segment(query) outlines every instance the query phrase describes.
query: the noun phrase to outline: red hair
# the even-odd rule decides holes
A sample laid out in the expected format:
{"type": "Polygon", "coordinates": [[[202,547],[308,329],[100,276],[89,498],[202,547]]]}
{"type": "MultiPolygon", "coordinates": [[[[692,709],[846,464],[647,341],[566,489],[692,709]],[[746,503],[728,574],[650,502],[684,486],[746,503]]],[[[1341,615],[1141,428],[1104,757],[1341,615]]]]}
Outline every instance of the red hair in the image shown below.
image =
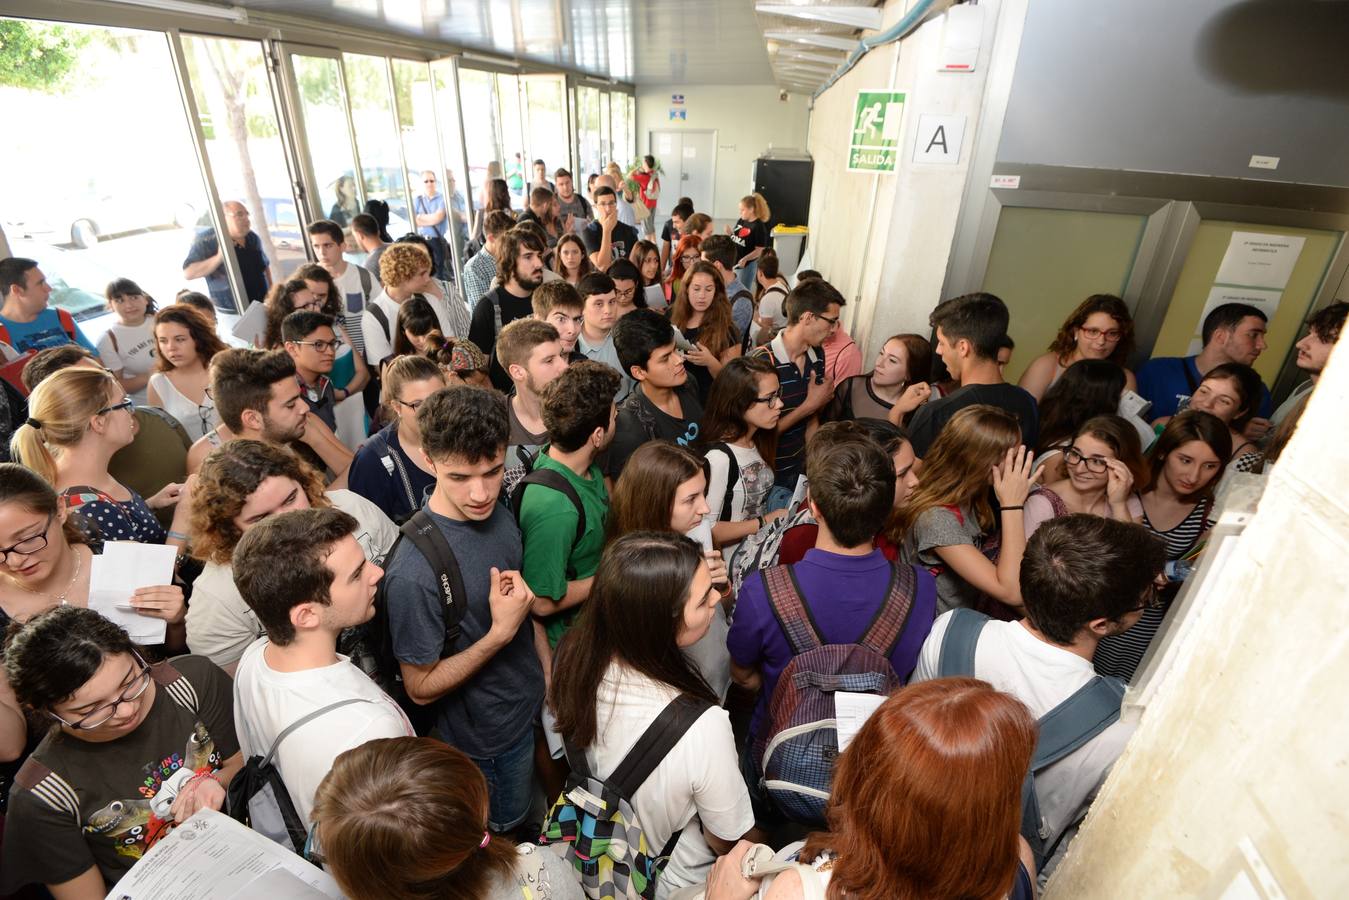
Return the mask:
{"type": "Polygon", "coordinates": [[[1022,783],[1029,768],[1037,733],[1035,721],[1022,702],[974,678],[945,678],[900,688],[872,715],[837,764],[827,816],[831,831],[810,836],[800,856],[804,862],[829,849],[837,853],[827,895],[832,900],[994,900],[1010,893],[1017,872],[1022,783]]]}
{"type": "Polygon", "coordinates": [[[675,281],[682,281],[685,271],[682,261],[682,256],[686,250],[699,250],[702,239],[699,234],[689,234],[682,237],[677,244],[672,261],[671,277],[667,283],[672,286],[675,281]]]}

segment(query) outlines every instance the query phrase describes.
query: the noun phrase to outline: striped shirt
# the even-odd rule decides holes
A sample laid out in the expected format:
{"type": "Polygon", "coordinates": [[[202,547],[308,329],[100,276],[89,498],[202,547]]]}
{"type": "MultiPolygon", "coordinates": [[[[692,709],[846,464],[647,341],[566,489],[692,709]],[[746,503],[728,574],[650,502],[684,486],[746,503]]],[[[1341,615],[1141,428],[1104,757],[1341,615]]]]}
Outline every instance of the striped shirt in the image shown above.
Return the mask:
{"type": "MultiPolygon", "coordinates": [[[[1107,637],[1100,641],[1094,659],[1094,665],[1098,674],[1113,676],[1126,681],[1132,681],[1139,665],[1163,623],[1177,592],[1174,588],[1162,592],[1163,603],[1160,607],[1144,609],[1138,621],[1125,632],[1107,637]]],[[[1200,501],[1182,521],[1169,530],[1160,530],[1151,523],[1144,508],[1142,525],[1165,542],[1167,561],[1174,561],[1188,554],[1210,525],[1209,517],[1212,511],[1212,501],[1200,501]]]]}

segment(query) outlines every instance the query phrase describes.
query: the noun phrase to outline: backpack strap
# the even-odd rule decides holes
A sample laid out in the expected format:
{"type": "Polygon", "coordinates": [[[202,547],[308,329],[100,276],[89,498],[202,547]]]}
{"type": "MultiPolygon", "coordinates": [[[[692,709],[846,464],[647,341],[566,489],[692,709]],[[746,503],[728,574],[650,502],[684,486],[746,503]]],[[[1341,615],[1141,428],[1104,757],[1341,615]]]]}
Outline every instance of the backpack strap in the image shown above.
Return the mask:
{"type": "Polygon", "coordinates": [[[971,676],[975,673],[975,651],[981,632],[990,619],[984,614],[970,608],[958,608],[953,610],[939,651],[938,677],[971,676]]]}
{"type": "Polygon", "coordinates": [[[889,658],[904,631],[912,606],[916,591],[916,576],[912,566],[890,562],[892,573],[885,598],[872,621],[858,643],[868,647],[889,658]]]}
{"type": "Polygon", "coordinates": [[[362,266],[356,266],[360,285],[364,296],[364,300],[368,301],[373,289],[373,276],[371,272],[362,266]]]}
{"type": "Polygon", "coordinates": [[[7,326],[0,322],[0,342],[9,345],[13,343],[7,326]]]}
{"type": "Polygon", "coordinates": [[[823,645],[824,641],[808,607],[805,603],[791,567],[784,565],[777,565],[760,570],[766,594],[771,609],[790,645],[794,656],[798,656],[823,645]]]}
{"type": "Polygon", "coordinates": [[[61,307],[56,307],[57,314],[62,328],[71,340],[73,342],[77,342],[77,336],[76,325],[70,312],[61,307]]]}
{"type": "Polygon", "coordinates": [[[398,453],[388,441],[383,432],[379,431],[372,435],[371,441],[376,444],[376,451],[385,462],[385,466],[391,476],[396,471],[410,508],[415,509],[419,508],[419,501],[412,487],[409,475],[398,453]]]}
{"type": "Polygon", "coordinates": [[[388,317],[384,310],[376,304],[371,304],[368,309],[381,327],[387,339],[392,343],[392,334],[388,317]]]}
{"type": "Polygon", "coordinates": [[[740,480],[740,472],[737,459],[729,444],[725,442],[720,442],[710,446],[708,450],[718,450],[724,453],[728,460],[728,473],[726,486],[719,515],[718,522],[730,522],[733,509],[733,490],[740,480]]]}
{"type": "Polygon", "coordinates": [[[293,732],[304,725],[336,709],[355,703],[372,702],[363,698],[352,697],[343,699],[308,713],[289,725],[276,736],[262,762],[263,766],[270,765],[283,740],[293,732]]]}
{"type": "Polygon", "coordinates": [[[520,481],[512,497],[513,510],[518,522],[526,488],[530,484],[543,486],[563,494],[571,502],[577,513],[578,519],[573,544],[573,548],[580,542],[586,531],[586,514],[582,500],[570,481],[561,473],[551,469],[534,467],[520,481]]]}
{"type": "Polygon", "coordinates": [[[451,648],[460,635],[460,623],[467,612],[467,597],[460,567],[455,556],[444,535],[423,507],[400,527],[401,534],[409,540],[430,564],[436,576],[444,608],[445,628],[445,638],[441,653],[442,659],[452,654],[451,648]]]}
{"type": "Polygon", "coordinates": [[[1118,679],[1098,675],[1039,719],[1039,734],[1031,765],[1031,773],[1037,773],[1083,746],[1119,719],[1125,690],[1124,683],[1118,679]]]}
{"type": "Polygon", "coordinates": [[[666,706],[633,746],[606,781],[624,798],[630,801],[635,793],[701,715],[713,705],[710,701],[687,694],[680,694],[666,706]]]}

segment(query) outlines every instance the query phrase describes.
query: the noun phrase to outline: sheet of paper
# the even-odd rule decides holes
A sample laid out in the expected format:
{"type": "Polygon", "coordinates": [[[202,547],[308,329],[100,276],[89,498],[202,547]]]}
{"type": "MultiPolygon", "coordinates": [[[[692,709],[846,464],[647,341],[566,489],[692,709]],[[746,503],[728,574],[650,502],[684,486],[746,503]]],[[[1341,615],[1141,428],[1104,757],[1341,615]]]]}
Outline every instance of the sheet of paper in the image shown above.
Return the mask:
{"type": "Polygon", "coordinates": [[[138,614],[127,607],[133,592],[138,588],[171,584],[177,551],[175,546],[121,541],[105,542],[103,554],[92,557],[90,576],[89,607],[127,630],[132,640],[147,644],[163,643],[166,633],[166,620],[138,614]]]}
{"type": "Polygon", "coordinates": [[[839,752],[845,751],[866,720],[889,698],[879,695],[838,691],[834,693],[836,713],[836,726],[839,752]]]}
{"type": "Polygon", "coordinates": [[[262,347],[266,324],[266,309],[264,303],[257,301],[253,301],[232,328],[233,335],[253,347],[262,347]]]}
{"type": "Polygon", "coordinates": [[[644,294],[648,308],[658,311],[664,310],[668,305],[662,285],[657,284],[648,286],[644,288],[644,294]]]}
{"type": "Polygon", "coordinates": [[[1202,350],[1202,322],[1216,307],[1230,303],[1243,303],[1259,309],[1272,321],[1280,303],[1283,291],[1277,290],[1220,286],[1215,286],[1211,290],[1192,333],[1192,340],[1186,355],[1194,355],[1202,350]]]}
{"type": "Polygon", "coordinates": [[[1221,284],[1282,290],[1286,287],[1294,267],[1305,243],[1305,237],[1251,232],[1233,232],[1226,252],[1214,281],[1221,284]]]}
{"type": "Polygon", "coordinates": [[[800,505],[806,498],[808,491],[808,481],[805,474],[798,475],[798,480],[791,499],[787,507],[789,515],[797,510],[800,505]]]}
{"type": "Polygon", "coordinates": [[[221,813],[206,809],[199,811],[154,846],[107,895],[106,900],[242,900],[286,898],[342,900],[343,895],[332,877],[285,848],[221,813]]]}
{"type": "Polygon", "coordinates": [[[700,524],[689,531],[686,536],[699,543],[703,548],[705,552],[709,552],[713,549],[712,536],[712,529],[715,522],[714,518],[710,515],[704,517],[700,524]]]}

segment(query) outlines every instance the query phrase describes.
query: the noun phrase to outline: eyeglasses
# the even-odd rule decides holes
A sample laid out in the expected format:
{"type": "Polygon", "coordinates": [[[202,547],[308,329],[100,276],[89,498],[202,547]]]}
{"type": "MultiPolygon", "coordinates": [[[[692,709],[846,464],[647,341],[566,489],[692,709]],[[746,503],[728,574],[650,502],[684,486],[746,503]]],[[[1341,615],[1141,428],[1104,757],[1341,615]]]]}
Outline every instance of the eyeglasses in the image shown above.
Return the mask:
{"type": "Polygon", "coordinates": [[[695,263],[700,260],[700,256],[696,254],[687,254],[680,257],[681,261],[688,265],[695,263]]]}
{"type": "Polygon", "coordinates": [[[93,730],[103,725],[115,715],[118,707],[124,703],[130,703],[140,698],[149,687],[151,673],[150,666],[137,654],[133,652],[133,656],[141,667],[140,672],[130,686],[113,702],[99,706],[73,723],[51,712],[46,713],[53,719],[68,727],[80,730],[93,730]]]}
{"type": "Polygon", "coordinates": [[[619,301],[632,300],[635,294],[635,287],[624,290],[616,289],[615,292],[615,299],[619,301]]]}
{"type": "Polygon", "coordinates": [[[841,317],[838,316],[832,317],[821,314],[815,314],[817,318],[828,323],[831,328],[838,325],[841,317]]]}
{"type": "Polygon", "coordinates": [[[1160,588],[1164,585],[1159,584],[1156,579],[1148,586],[1147,591],[1139,605],[1130,609],[1128,612],[1137,612],[1149,609],[1155,609],[1164,606],[1160,588]]]}
{"type": "Polygon", "coordinates": [[[1104,330],[1096,328],[1083,327],[1079,329],[1080,333],[1090,340],[1098,340],[1104,338],[1105,341],[1113,343],[1120,341],[1124,333],[1119,329],[1104,330]]]}
{"type": "Polygon", "coordinates": [[[414,413],[416,413],[424,402],[424,400],[418,400],[407,402],[397,398],[394,398],[394,402],[407,408],[414,413]]]}
{"type": "Polygon", "coordinates": [[[313,299],[296,307],[297,311],[301,310],[316,311],[321,310],[326,301],[326,296],[315,296],[313,299]]]}
{"type": "Polygon", "coordinates": [[[317,352],[322,353],[335,352],[344,345],[344,340],[335,338],[330,340],[296,341],[290,341],[290,343],[300,346],[312,346],[317,352]]]}
{"type": "Polygon", "coordinates": [[[1089,472],[1100,473],[1106,472],[1108,468],[1108,460],[1101,457],[1087,456],[1075,447],[1070,446],[1063,454],[1065,462],[1069,465],[1083,464],[1089,472]]]}
{"type": "Polygon", "coordinates": [[[776,401],[781,401],[781,389],[768,395],[760,397],[756,396],[752,404],[766,404],[770,405],[776,401]]]}
{"type": "Polygon", "coordinates": [[[129,395],[121,401],[115,404],[99,409],[97,415],[104,415],[119,410],[126,410],[134,412],[135,406],[134,400],[129,395]]]}
{"type": "Polygon", "coordinates": [[[8,565],[8,558],[11,553],[26,557],[45,549],[48,544],[48,534],[56,515],[54,510],[48,517],[45,525],[41,533],[20,541],[7,548],[0,548],[0,559],[8,565]]]}

